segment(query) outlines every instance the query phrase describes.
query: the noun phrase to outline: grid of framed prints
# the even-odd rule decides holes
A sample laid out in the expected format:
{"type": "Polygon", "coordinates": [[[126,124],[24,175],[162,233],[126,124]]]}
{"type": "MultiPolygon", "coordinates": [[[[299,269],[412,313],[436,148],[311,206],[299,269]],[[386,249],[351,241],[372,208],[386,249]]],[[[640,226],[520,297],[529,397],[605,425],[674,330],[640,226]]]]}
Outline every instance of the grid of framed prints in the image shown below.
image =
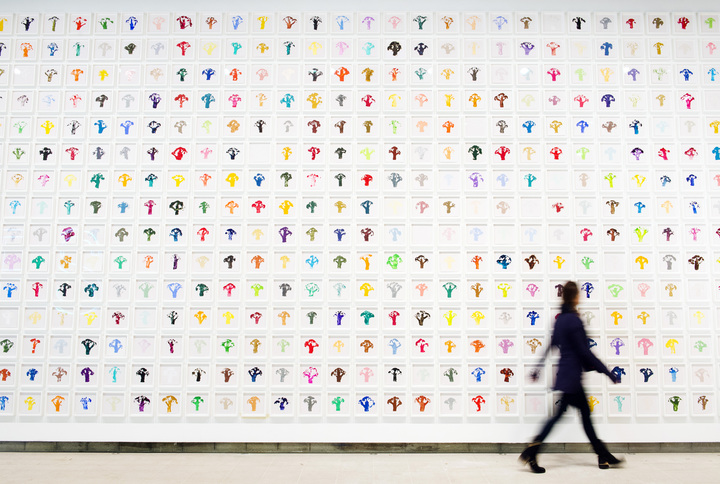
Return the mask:
{"type": "Polygon", "coordinates": [[[224,422],[255,417],[271,423],[457,422],[518,423],[550,415],[557,397],[550,392],[557,356],[550,357],[538,383],[527,376],[547,348],[563,282],[578,280],[590,345],[622,380],[617,386],[595,373],[586,379],[593,416],[605,423],[640,425],[644,422],[717,422],[720,271],[720,17],[717,13],[509,12],[240,12],[0,13],[0,415],[4,422],[224,422]]]}

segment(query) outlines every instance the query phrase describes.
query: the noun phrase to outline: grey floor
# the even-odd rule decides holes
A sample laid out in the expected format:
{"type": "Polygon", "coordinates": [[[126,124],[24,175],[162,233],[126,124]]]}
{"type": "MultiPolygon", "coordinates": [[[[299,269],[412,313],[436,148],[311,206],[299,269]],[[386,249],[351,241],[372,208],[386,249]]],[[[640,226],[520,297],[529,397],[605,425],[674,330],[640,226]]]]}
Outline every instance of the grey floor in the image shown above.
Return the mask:
{"type": "Polygon", "coordinates": [[[596,466],[596,460],[592,454],[541,454],[540,462],[549,470],[545,475],[532,475],[518,464],[516,455],[492,454],[121,454],[99,453],[0,453],[0,480],[3,484],[18,483],[133,483],[194,483],[233,483],[272,484],[309,483],[315,484],[384,483],[400,484],[493,483],[512,484],[546,482],[567,483],[653,483],[718,482],[720,471],[720,454],[628,454],[626,465],[621,469],[600,470],[596,466]]]}

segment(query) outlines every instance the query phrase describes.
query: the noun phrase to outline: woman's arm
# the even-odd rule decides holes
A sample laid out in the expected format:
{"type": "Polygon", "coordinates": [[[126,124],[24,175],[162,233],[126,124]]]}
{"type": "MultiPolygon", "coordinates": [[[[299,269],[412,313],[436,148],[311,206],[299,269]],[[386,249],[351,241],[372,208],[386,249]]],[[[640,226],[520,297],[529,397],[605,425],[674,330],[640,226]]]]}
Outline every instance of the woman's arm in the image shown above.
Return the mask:
{"type": "Polygon", "coordinates": [[[530,377],[533,382],[537,381],[540,375],[540,371],[544,366],[545,362],[551,351],[552,346],[556,346],[555,337],[554,330],[551,336],[549,344],[546,345],[539,359],[535,364],[534,368],[530,372],[530,377]]]}
{"type": "Polygon", "coordinates": [[[584,368],[591,369],[606,375],[615,382],[616,378],[614,374],[612,374],[605,364],[598,359],[592,352],[589,347],[587,340],[587,335],[581,321],[578,319],[578,324],[571,330],[570,337],[572,346],[576,349],[578,355],[584,368]]]}

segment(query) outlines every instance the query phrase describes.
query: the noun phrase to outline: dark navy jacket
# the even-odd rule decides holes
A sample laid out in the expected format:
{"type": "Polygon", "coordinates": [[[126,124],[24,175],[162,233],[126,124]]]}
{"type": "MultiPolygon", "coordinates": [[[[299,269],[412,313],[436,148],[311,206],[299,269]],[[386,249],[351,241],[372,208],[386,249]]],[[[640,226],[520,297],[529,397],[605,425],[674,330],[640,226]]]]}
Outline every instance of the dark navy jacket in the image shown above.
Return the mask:
{"type": "Polygon", "coordinates": [[[594,370],[607,375],[614,380],[614,376],[602,362],[590,351],[584,326],[578,314],[570,307],[563,305],[561,309],[561,313],[556,320],[551,341],[551,346],[557,346],[560,350],[560,356],[554,389],[564,393],[576,393],[582,391],[582,372],[594,370]]]}

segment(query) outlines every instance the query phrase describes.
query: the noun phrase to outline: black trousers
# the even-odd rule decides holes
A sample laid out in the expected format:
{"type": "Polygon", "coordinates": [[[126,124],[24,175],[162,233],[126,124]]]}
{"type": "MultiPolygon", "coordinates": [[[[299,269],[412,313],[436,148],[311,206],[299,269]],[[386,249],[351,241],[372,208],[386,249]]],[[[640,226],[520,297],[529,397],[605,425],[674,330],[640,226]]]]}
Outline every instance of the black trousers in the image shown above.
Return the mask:
{"type": "Polygon", "coordinates": [[[584,430],[595,452],[599,456],[604,456],[609,453],[603,442],[599,440],[592,425],[590,417],[590,410],[586,395],[583,390],[576,393],[564,393],[561,398],[559,405],[554,416],[547,421],[542,430],[534,440],[537,443],[542,443],[547,437],[555,424],[562,416],[569,405],[577,408],[580,412],[584,430]]]}

